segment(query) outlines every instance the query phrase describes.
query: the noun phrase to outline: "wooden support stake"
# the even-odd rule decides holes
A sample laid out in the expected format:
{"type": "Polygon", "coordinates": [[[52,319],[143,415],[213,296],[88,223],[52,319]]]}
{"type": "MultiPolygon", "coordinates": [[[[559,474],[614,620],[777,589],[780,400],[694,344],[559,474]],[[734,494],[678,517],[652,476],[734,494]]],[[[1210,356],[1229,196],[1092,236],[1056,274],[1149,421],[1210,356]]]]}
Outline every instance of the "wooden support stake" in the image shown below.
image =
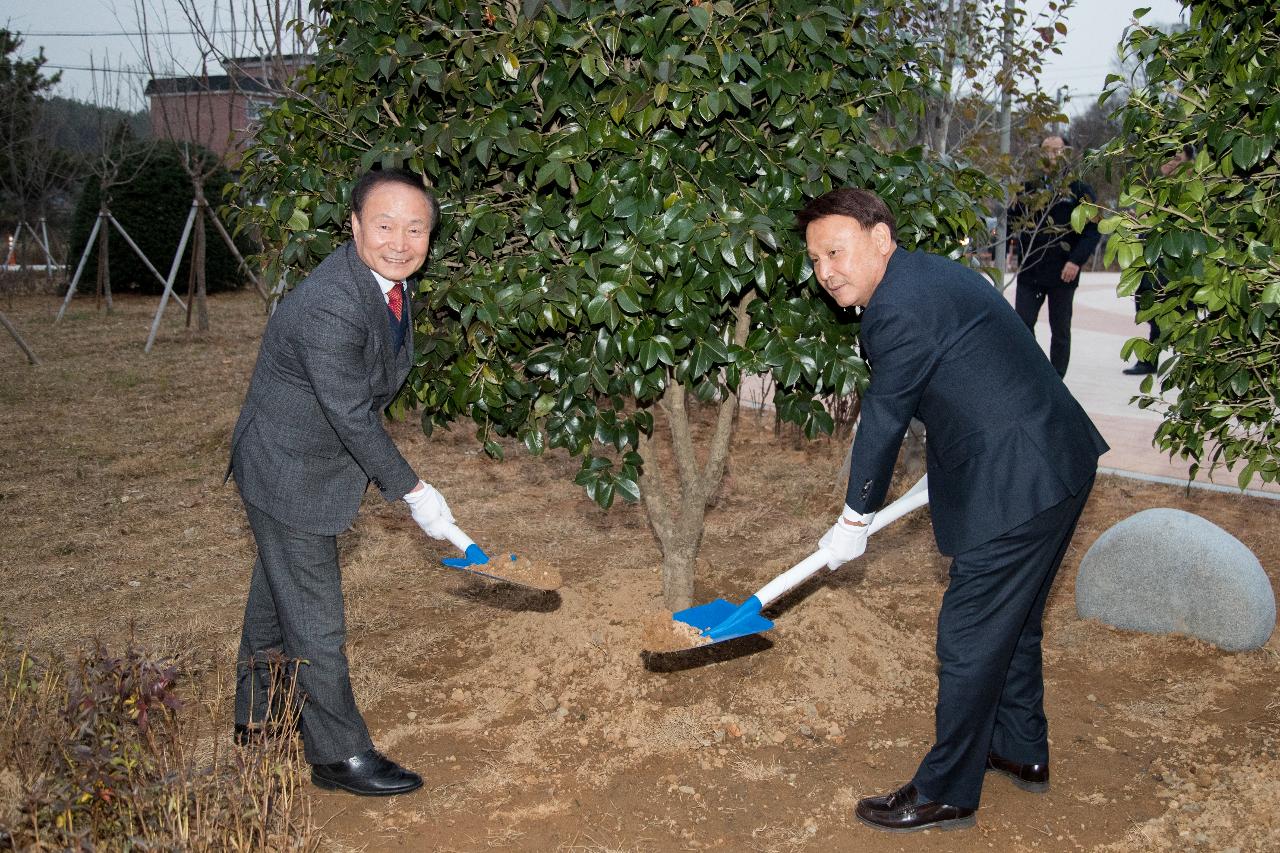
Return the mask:
{"type": "Polygon", "coordinates": [[[88,259],[99,230],[105,217],[101,212],[96,219],[73,277],[69,285],[66,295],[55,319],[55,324],[61,320],[73,296],[88,259]]]}
{"type": "Polygon", "coordinates": [[[175,253],[161,301],[154,318],[149,336],[144,348],[144,353],[149,353],[154,343],[163,314],[169,298],[172,293],[174,281],[181,258],[185,250],[188,239],[191,233],[194,220],[198,210],[198,201],[193,199],[182,235],[178,249],[175,253]]]}
{"type": "MultiPolygon", "coordinates": [[[[166,283],[165,277],[160,274],[142,251],[114,217],[108,211],[108,219],[121,235],[139,258],[144,264],[162,284],[166,283]]],[[[174,297],[178,302],[179,305],[185,309],[185,304],[175,293],[174,297]]],[[[179,256],[182,250],[180,246],[179,256]]]]}
{"type": "Polygon", "coordinates": [[[40,363],[37,357],[11,323],[2,311],[0,311],[0,323],[11,335],[25,354],[30,364],[37,365],[40,363]]]}
{"type": "Polygon", "coordinates": [[[265,302],[270,304],[271,298],[258,277],[250,267],[239,251],[229,233],[216,214],[210,208],[209,218],[240,266],[249,277],[265,302]]]}

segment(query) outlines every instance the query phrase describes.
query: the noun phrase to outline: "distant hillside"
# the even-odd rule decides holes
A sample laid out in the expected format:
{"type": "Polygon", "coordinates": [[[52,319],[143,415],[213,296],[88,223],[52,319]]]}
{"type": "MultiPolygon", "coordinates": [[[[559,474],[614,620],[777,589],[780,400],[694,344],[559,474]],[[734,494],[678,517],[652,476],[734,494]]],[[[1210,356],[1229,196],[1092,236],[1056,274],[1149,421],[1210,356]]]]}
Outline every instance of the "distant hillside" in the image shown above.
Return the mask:
{"type": "Polygon", "coordinates": [[[100,139],[103,134],[109,133],[122,121],[128,122],[135,138],[150,138],[149,116],[146,111],[132,112],[100,107],[90,104],[59,97],[51,97],[46,102],[43,117],[44,128],[52,145],[73,155],[92,155],[100,150],[100,139]]]}

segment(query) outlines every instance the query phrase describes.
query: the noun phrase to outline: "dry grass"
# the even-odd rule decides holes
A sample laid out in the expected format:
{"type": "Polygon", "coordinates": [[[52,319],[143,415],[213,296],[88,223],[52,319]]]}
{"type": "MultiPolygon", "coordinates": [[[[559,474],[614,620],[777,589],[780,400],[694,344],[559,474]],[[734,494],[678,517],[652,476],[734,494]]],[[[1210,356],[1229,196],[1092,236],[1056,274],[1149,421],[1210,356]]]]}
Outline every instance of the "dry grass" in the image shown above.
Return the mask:
{"type": "MultiPolygon", "coordinates": [[[[427,778],[421,793],[370,803],[301,787],[328,850],[474,850],[897,849],[858,828],[850,812],[855,796],[882,792],[909,777],[932,735],[934,621],[948,563],[934,549],[926,513],[879,533],[865,558],[777,604],[775,629],[758,645],[670,671],[648,670],[640,662],[642,618],[660,609],[657,550],[641,509],[623,504],[601,512],[571,482],[578,463],[559,452],[535,460],[512,446],[502,463],[484,458],[464,425],[425,439],[411,417],[390,429],[414,467],[443,491],[468,532],[494,553],[511,552],[561,569],[566,583],[556,594],[526,594],[441,568],[447,548],[421,536],[402,508],[369,494],[353,529],[339,537],[348,611],[348,648],[356,689],[376,743],[427,778]]],[[[204,716],[230,711],[230,688],[219,671],[234,655],[253,547],[234,485],[222,485],[230,431],[248,382],[263,321],[256,295],[211,298],[212,333],[188,336],[174,311],[152,355],[141,354],[155,300],[122,298],[109,318],[79,300],[60,326],[51,325],[56,299],[18,295],[8,311],[45,362],[34,369],[0,337],[0,591],[0,612],[13,637],[40,654],[75,653],[90,636],[117,647],[134,635],[161,656],[178,659],[204,716]]],[[[1076,619],[1070,581],[1083,550],[1106,528],[1143,507],[1172,506],[1202,515],[1242,538],[1274,575],[1280,548],[1273,503],[1102,478],[1094,492],[1046,617],[1046,669],[1055,755],[1065,757],[1049,803],[991,784],[975,843],[999,840],[1004,849],[1064,851],[1124,843],[1136,826],[1154,849],[1177,849],[1178,832],[1206,833],[1208,850],[1270,842],[1261,812],[1280,739],[1280,639],[1253,654],[1229,656],[1181,637],[1140,637],[1076,619]],[[1232,836],[1189,811],[1169,812],[1150,770],[1158,758],[1180,780],[1214,767],[1210,782],[1179,790],[1180,803],[1238,819],[1232,836]]],[[[797,444],[748,412],[735,439],[728,480],[709,513],[694,598],[740,600],[810,551],[842,500],[836,484],[844,442],[797,444]]],[[[0,793],[20,790],[17,778],[0,770],[0,793]]],[[[928,835],[921,849],[942,850],[928,835]]]]}

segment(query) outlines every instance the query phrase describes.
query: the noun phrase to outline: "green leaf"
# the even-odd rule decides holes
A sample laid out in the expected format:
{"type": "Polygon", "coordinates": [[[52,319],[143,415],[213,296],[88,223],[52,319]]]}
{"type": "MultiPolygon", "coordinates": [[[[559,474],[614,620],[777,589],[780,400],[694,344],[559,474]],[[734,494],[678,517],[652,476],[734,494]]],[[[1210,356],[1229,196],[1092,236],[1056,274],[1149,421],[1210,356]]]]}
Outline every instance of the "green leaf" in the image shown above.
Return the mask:
{"type": "Polygon", "coordinates": [[[538,397],[533,406],[533,412],[535,416],[542,417],[549,413],[555,406],[555,398],[547,394],[543,394],[538,397]]]}
{"type": "Polygon", "coordinates": [[[540,455],[544,452],[546,447],[544,434],[541,430],[535,429],[528,432],[524,435],[523,442],[526,448],[531,454],[536,456],[540,455]]]}
{"type": "Polygon", "coordinates": [[[614,483],[615,489],[626,501],[634,503],[640,501],[641,497],[640,489],[637,483],[630,479],[626,478],[618,478],[614,483]]]}
{"type": "Polygon", "coordinates": [[[1070,223],[1073,230],[1077,233],[1082,233],[1086,225],[1092,218],[1096,212],[1096,208],[1093,205],[1085,202],[1076,205],[1072,211],[1070,217],[1070,223]]]}
{"type": "Polygon", "coordinates": [[[686,9],[690,19],[698,30],[705,32],[708,29],[710,21],[710,10],[704,5],[689,5],[686,9]]]}
{"type": "Polygon", "coordinates": [[[640,304],[631,288],[627,287],[623,287],[616,290],[613,295],[617,302],[619,308],[629,314],[634,314],[639,313],[642,309],[640,304]]]}
{"type": "Polygon", "coordinates": [[[1238,476],[1238,484],[1240,489],[1244,490],[1249,487],[1254,475],[1258,469],[1258,464],[1251,462],[1241,470],[1238,476]]]}

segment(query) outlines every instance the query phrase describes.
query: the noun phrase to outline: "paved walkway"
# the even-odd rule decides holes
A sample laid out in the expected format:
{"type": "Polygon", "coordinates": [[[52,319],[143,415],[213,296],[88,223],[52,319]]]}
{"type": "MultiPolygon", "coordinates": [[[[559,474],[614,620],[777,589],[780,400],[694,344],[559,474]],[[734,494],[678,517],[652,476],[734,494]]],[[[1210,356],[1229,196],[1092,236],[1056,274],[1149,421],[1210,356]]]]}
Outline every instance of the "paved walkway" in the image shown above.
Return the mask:
{"type": "MultiPolygon", "coordinates": [[[[1166,454],[1152,447],[1151,440],[1162,417],[1157,412],[1140,409],[1129,400],[1138,393],[1142,377],[1125,375],[1121,371],[1130,364],[1121,361],[1119,353],[1124,342],[1131,337],[1146,337],[1146,326],[1134,322],[1133,298],[1116,296],[1119,273],[1083,273],[1073,312],[1071,360],[1065,381],[1112,448],[1099,460],[1100,468],[1186,483],[1190,465],[1182,460],[1171,461],[1166,454]]],[[[1195,481],[1239,492],[1236,475],[1221,468],[1211,478],[1202,470],[1195,481]]],[[[1280,498],[1280,484],[1262,484],[1256,476],[1247,491],[1280,498]]],[[[1046,305],[1035,330],[1038,341],[1047,352],[1049,337],[1046,305]]],[[[1004,293],[1012,303],[1014,289],[1011,283],[1004,293]]]]}

